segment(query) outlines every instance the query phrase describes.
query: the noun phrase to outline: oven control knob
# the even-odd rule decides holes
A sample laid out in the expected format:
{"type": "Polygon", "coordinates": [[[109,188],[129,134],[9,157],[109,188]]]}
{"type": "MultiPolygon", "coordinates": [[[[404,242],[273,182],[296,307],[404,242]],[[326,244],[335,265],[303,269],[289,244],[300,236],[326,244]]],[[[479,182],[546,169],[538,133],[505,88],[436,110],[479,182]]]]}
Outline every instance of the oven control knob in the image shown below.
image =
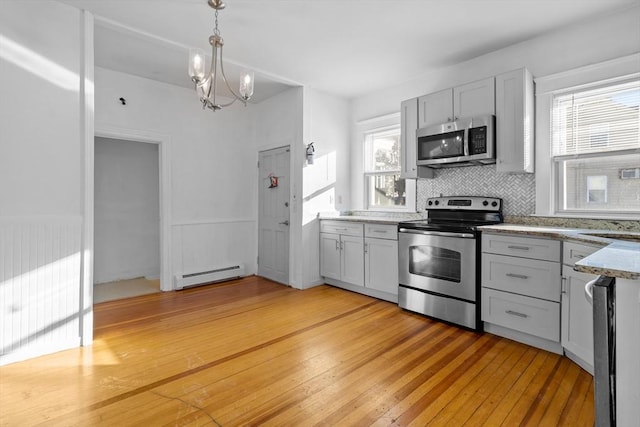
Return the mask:
{"type": "Polygon", "coordinates": [[[483,206],[488,206],[489,202],[486,200],[485,200],[482,202],[483,206]]]}
{"type": "Polygon", "coordinates": [[[433,201],[429,200],[431,201],[428,201],[428,205],[430,206],[433,205],[433,201]]]}
{"type": "Polygon", "coordinates": [[[499,204],[495,201],[494,201],[490,204],[494,207],[495,207],[499,204]]]}
{"type": "Polygon", "coordinates": [[[440,202],[437,200],[435,202],[436,207],[438,205],[439,205],[440,202]]]}

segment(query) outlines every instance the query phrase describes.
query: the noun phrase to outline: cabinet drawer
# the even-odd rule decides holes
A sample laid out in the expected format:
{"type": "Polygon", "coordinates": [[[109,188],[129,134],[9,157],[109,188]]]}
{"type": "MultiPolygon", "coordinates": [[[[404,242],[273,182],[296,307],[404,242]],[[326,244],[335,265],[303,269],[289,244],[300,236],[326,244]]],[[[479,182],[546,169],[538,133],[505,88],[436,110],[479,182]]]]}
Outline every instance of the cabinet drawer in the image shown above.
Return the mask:
{"type": "Polygon", "coordinates": [[[483,234],[482,239],[482,252],[528,258],[560,262],[560,241],[544,239],[495,234],[483,234]]]}
{"type": "Polygon", "coordinates": [[[364,232],[365,237],[378,238],[394,240],[397,240],[397,225],[373,224],[365,224],[364,227],[365,231],[364,232]]]}
{"type": "Polygon", "coordinates": [[[329,233],[346,235],[359,236],[363,236],[363,224],[346,221],[332,221],[322,220],[320,223],[320,231],[324,233],[329,233]]]}
{"type": "Polygon", "coordinates": [[[547,261],[525,259],[514,257],[482,253],[482,286],[485,287],[553,301],[560,302],[561,274],[560,263],[547,261]]]}
{"type": "Polygon", "coordinates": [[[516,295],[490,289],[482,289],[482,320],[488,322],[505,327],[557,342],[560,340],[560,303],[546,301],[520,295],[516,295]]]}
{"type": "Polygon", "coordinates": [[[572,266],[577,262],[584,258],[601,249],[601,247],[592,246],[588,245],[580,244],[569,242],[564,242],[563,245],[563,263],[572,266]]]}

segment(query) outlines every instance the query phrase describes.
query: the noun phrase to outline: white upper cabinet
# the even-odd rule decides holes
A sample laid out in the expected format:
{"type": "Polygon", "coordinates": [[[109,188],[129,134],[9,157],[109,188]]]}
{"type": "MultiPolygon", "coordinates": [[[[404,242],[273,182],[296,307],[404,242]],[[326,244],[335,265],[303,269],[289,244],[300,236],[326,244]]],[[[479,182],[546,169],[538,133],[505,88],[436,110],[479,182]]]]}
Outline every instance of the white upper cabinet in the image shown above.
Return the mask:
{"type": "Polygon", "coordinates": [[[466,117],[471,117],[486,114],[495,114],[495,79],[492,77],[422,96],[418,98],[418,128],[444,123],[466,117]]]}
{"type": "Polygon", "coordinates": [[[412,98],[401,103],[401,145],[400,149],[401,161],[401,172],[400,177],[404,179],[427,178],[433,178],[434,174],[433,169],[422,166],[417,166],[417,143],[416,132],[418,128],[418,98],[412,98]]]}
{"type": "Polygon", "coordinates": [[[426,126],[448,122],[453,120],[453,89],[449,88],[435,93],[424,95],[418,98],[419,113],[418,128],[426,127],[426,126]]]}
{"type": "Polygon", "coordinates": [[[534,173],[534,95],[532,74],[526,69],[522,68],[496,76],[496,141],[497,160],[496,171],[502,173],[534,173]]]}
{"type": "Polygon", "coordinates": [[[453,88],[453,93],[454,121],[459,118],[470,117],[487,114],[491,114],[495,115],[495,79],[491,77],[485,79],[473,82],[453,88]]]}

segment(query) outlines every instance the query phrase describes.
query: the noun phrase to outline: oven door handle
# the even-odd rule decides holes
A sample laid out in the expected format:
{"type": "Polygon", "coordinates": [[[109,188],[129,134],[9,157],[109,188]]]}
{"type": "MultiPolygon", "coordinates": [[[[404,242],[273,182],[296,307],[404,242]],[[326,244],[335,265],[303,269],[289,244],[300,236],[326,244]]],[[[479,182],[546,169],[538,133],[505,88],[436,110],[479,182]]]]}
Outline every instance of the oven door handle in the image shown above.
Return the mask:
{"type": "Polygon", "coordinates": [[[471,239],[475,238],[475,235],[470,233],[461,233],[447,232],[431,231],[413,230],[415,229],[400,228],[397,232],[405,233],[422,235],[433,236],[449,237],[458,238],[464,238],[471,239]]]}

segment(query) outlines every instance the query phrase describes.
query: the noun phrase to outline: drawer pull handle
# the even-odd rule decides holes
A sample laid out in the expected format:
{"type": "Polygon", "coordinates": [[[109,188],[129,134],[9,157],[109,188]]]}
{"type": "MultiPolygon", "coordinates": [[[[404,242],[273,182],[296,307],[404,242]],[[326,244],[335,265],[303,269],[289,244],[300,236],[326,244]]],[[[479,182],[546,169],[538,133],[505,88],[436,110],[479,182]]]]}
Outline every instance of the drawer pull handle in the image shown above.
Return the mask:
{"type": "Polygon", "coordinates": [[[508,249],[525,250],[530,250],[530,247],[522,246],[510,245],[506,247],[510,248],[508,249]]]}
{"type": "Polygon", "coordinates": [[[527,314],[521,313],[514,311],[510,310],[506,310],[505,313],[507,313],[507,314],[523,318],[527,318],[529,317],[527,314]]]}
{"type": "Polygon", "coordinates": [[[578,259],[581,259],[585,257],[584,255],[575,255],[574,257],[578,259]]]}
{"type": "Polygon", "coordinates": [[[529,277],[529,276],[517,274],[511,273],[506,273],[506,276],[509,277],[521,279],[528,279],[529,277]]]}
{"type": "Polygon", "coordinates": [[[384,230],[372,230],[373,232],[378,233],[386,233],[386,231],[384,230]]]}

